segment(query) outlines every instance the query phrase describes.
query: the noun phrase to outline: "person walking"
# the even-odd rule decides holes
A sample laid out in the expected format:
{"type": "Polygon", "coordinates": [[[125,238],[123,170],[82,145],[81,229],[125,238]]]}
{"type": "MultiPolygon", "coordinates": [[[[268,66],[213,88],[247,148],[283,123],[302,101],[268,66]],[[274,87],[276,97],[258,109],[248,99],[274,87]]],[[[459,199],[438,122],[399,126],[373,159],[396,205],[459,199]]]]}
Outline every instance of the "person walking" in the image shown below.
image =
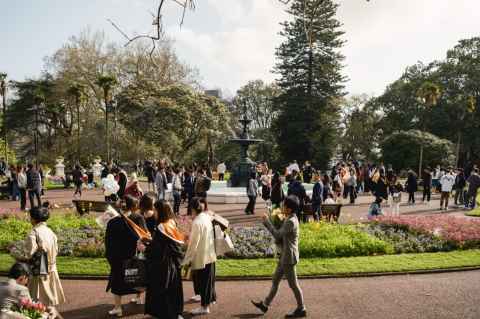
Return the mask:
{"type": "Polygon", "coordinates": [[[20,199],[20,208],[23,212],[26,208],[27,186],[27,178],[24,167],[22,165],[18,165],[17,168],[17,176],[18,184],[20,199]]]}
{"type": "Polygon", "coordinates": [[[30,205],[31,208],[35,207],[34,200],[36,197],[37,201],[38,207],[42,207],[41,194],[42,186],[39,172],[34,168],[33,164],[29,163],[28,165],[28,169],[26,173],[27,179],[27,188],[30,205]]]}
{"type": "Polygon", "coordinates": [[[193,172],[191,169],[187,169],[184,176],[183,188],[186,194],[187,200],[188,201],[187,206],[187,215],[191,215],[191,204],[194,197],[194,183],[193,172]]]}
{"type": "Polygon", "coordinates": [[[455,178],[453,174],[451,167],[440,179],[441,195],[440,206],[440,210],[448,210],[449,199],[454,185],[455,185],[455,178]]]}
{"type": "MultiPolygon", "coordinates": [[[[189,267],[192,271],[192,276],[195,293],[200,295],[201,307],[195,309],[190,313],[193,315],[205,315],[210,313],[210,305],[216,302],[215,280],[216,274],[216,262],[217,258],[215,250],[214,233],[211,214],[209,214],[205,198],[194,198],[192,201],[192,210],[194,218],[190,235],[188,242],[188,247],[182,265],[189,267]]],[[[198,301],[195,295],[191,300],[198,301]]]]}
{"type": "Polygon", "coordinates": [[[455,196],[454,201],[455,205],[463,205],[464,203],[464,194],[466,183],[466,181],[463,169],[459,168],[458,170],[457,168],[457,174],[455,178],[455,196]]]}
{"type": "Polygon", "coordinates": [[[207,196],[207,191],[208,191],[210,187],[211,179],[205,174],[205,170],[201,168],[197,169],[197,174],[194,183],[194,195],[195,197],[206,198],[207,196]]]}
{"type": "Polygon", "coordinates": [[[82,195],[83,181],[83,173],[80,166],[79,165],[75,165],[75,167],[72,173],[73,182],[75,186],[74,198],[77,194],[80,196],[80,199],[82,195]]]}
{"type": "Polygon", "coordinates": [[[388,183],[386,178],[385,171],[382,169],[379,170],[379,175],[375,185],[375,191],[374,195],[377,197],[380,197],[384,200],[388,200],[388,183]]]}
{"type": "Polygon", "coordinates": [[[292,179],[288,185],[288,189],[287,196],[294,195],[299,199],[299,208],[296,212],[298,214],[299,220],[301,216],[301,218],[303,222],[308,222],[307,218],[308,217],[303,215],[304,205],[305,205],[305,201],[307,197],[306,191],[299,178],[298,172],[294,170],[292,173],[292,179]]]}
{"type": "Polygon", "coordinates": [[[256,178],[256,174],[255,172],[251,172],[247,187],[247,195],[249,199],[247,206],[244,211],[248,215],[254,215],[255,213],[255,206],[257,198],[259,192],[258,183],[256,178]]]}
{"type": "Polygon", "coordinates": [[[126,261],[131,259],[137,254],[137,245],[140,239],[137,233],[129,225],[127,218],[146,231],[147,227],[144,218],[139,214],[135,212],[138,207],[138,201],[134,198],[126,195],[125,200],[126,207],[124,213],[110,220],[107,225],[105,236],[105,255],[110,267],[110,273],[106,291],[112,293],[114,298],[114,308],[107,313],[110,315],[120,317],[123,315],[122,304],[122,296],[136,294],[136,298],[130,300],[134,303],[141,304],[141,293],[137,290],[130,287],[126,284],[124,279],[125,275],[123,266],[126,261]]]}
{"type": "Polygon", "coordinates": [[[417,177],[413,170],[409,170],[408,173],[406,185],[406,190],[409,195],[408,202],[408,204],[413,205],[415,204],[415,193],[418,189],[417,177]]]}
{"type": "MultiPolygon", "coordinates": [[[[39,301],[47,307],[55,307],[66,302],[62,286],[57,269],[57,262],[58,248],[57,237],[53,231],[48,227],[46,222],[51,217],[47,207],[33,207],[30,211],[30,219],[33,226],[25,241],[26,252],[27,258],[31,260],[38,251],[45,252],[48,260],[46,274],[35,274],[30,278],[28,287],[33,301],[39,301]]],[[[48,205],[47,201],[44,206],[48,205]]]]}
{"type": "Polygon", "coordinates": [[[423,199],[424,204],[426,199],[427,200],[426,205],[430,206],[431,195],[432,191],[431,192],[432,186],[432,174],[429,166],[428,168],[425,168],[422,174],[423,194],[423,199]]]}
{"type": "Polygon", "coordinates": [[[133,172],[131,176],[130,184],[126,187],[124,194],[124,196],[131,196],[137,199],[138,201],[143,195],[143,191],[140,186],[138,179],[137,173],[133,172]]]}
{"type": "Polygon", "coordinates": [[[400,205],[402,200],[402,196],[403,188],[400,182],[398,180],[395,186],[394,184],[392,191],[393,191],[392,196],[392,216],[394,216],[398,217],[400,214],[400,205]]]}
{"type": "Polygon", "coordinates": [[[382,216],[383,214],[381,206],[383,199],[382,197],[376,197],[375,201],[370,205],[368,213],[368,218],[369,220],[379,217],[377,216],[382,216]]]}
{"type": "Polygon", "coordinates": [[[182,315],[184,308],[184,301],[183,288],[181,274],[181,263],[184,256],[182,249],[184,242],[184,237],[176,226],[175,219],[175,215],[167,201],[158,201],[155,203],[156,219],[156,225],[153,234],[153,239],[147,247],[145,252],[146,258],[147,280],[145,307],[145,313],[157,318],[172,319],[183,319],[182,315]]]}
{"type": "Polygon", "coordinates": [[[303,293],[301,289],[297,278],[296,267],[299,261],[299,233],[300,229],[297,215],[300,208],[300,202],[297,196],[293,195],[289,195],[284,202],[284,212],[287,216],[281,228],[276,230],[266,213],[263,217],[263,223],[276,240],[282,242],[282,247],[279,260],[273,277],[271,290],[267,297],[262,301],[251,301],[253,305],[264,313],[268,311],[270,306],[276,295],[282,278],[285,277],[296,298],[297,308],[291,313],[286,315],[286,318],[302,318],[307,316],[307,311],[304,302],[303,293]]]}
{"type": "Polygon", "coordinates": [[[479,170],[478,168],[474,168],[469,177],[467,180],[468,184],[468,189],[466,198],[465,203],[465,207],[466,209],[471,208],[469,209],[474,209],[476,205],[476,199],[478,191],[480,187],[480,179],[479,170]]]}

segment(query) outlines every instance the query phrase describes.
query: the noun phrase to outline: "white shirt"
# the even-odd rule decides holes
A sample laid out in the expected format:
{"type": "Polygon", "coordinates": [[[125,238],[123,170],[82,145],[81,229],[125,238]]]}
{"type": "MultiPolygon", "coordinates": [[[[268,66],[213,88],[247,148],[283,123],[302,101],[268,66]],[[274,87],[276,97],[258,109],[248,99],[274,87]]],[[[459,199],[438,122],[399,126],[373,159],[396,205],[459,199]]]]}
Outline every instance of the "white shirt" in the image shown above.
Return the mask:
{"type": "Polygon", "coordinates": [[[449,173],[444,175],[443,175],[440,180],[442,191],[443,192],[451,192],[453,187],[455,183],[455,177],[449,173]]]}
{"type": "Polygon", "coordinates": [[[217,167],[217,172],[220,174],[224,174],[226,170],[226,165],[224,163],[220,163],[217,167]]]}
{"type": "Polygon", "coordinates": [[[202,212],[193,220],[187,251],[184,258],[183,265],[191,264],[192,270],[197,270],[204,269],[206,265],[216,262],[217,259],[215,250],[213,226],[212,223],[212,219],[207,212],[202,212]]]}

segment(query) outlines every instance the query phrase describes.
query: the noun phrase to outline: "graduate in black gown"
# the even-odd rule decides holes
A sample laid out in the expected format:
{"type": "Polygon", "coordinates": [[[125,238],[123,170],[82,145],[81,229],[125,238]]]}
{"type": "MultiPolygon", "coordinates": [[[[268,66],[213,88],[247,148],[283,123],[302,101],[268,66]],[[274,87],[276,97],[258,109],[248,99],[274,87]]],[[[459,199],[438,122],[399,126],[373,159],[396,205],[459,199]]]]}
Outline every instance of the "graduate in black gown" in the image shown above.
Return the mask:
{"type": "Polygon", "coordinates": [[[137,294],[136,299],[131,300],[137,303],[141,303],[141,292],[131,288],[125,284],[124,277],[123,266],[124,262],[132,258],[136,255],[139,237],[129,225],[125,217],[127,217],[137,225],[146,230],[146,226],[144,218],[140,214],[136,213],[138,206],[138,200],[130,196],[126,196],[125,200],[126,204],[125,212],[121,215],[110,220],[107,225],[105,237],[106,257],[111,268],[106,292],[110,291],[114,296],[115,305],[113,310],[109,311],[109,315],[122,316],[122,296],[126,295],[137,294]]]}
{"type": "Polygon", "coordinates": [[[171,207],[168,202],[161,200],[155,203],[155,209],[157,226],[153,235],[153,241],[146,247],[147,267],[147,287],[146,294],[145,313],[156,318],[167,319],[175,319],[182,318],[184,298],[183,297],[183,288],[181,274],[181,262],[183,258],[182,246],[184,245],[184,237],[176,227],[175,216],[171,207]]]}

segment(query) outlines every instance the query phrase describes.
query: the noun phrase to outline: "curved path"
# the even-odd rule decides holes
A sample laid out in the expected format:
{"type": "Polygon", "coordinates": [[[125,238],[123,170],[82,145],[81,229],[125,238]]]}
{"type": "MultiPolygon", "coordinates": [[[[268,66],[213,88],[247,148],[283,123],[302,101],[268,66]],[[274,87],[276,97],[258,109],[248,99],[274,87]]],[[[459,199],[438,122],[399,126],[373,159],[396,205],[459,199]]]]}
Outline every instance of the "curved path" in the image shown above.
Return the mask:
{"type": "MultiPolygon", "coordinates": [[[[366,278],[300,280],[305,296],[305,300],[309,311],[309,318],[320,319],[406,319],[480,319],[480,271],[461,272],[427,275],[390,276],[366,278]]],[[[286,282],[282,283],[280,291],[269,312],[264,317],[250,305],[250,299],[260,299],[267,293],[270,285],[270,281],[241,281],[237,282],[217,282],[218,304],[213,307],[212,312],[207,318],[281,318],[294,306],[294,298],[286,282]]],[[[111,309],[111,298],[105,291],[105,281],[63,281],[64,287],[69,303],[60,309],[65,319],[95,319],[108,318],[106,312],[111,309]]],[[[142,306],[126,305],[124,318],[151,318],[142,314],[142,306]]],[[[186,298],[192,295],[191,282],[185,282],[184,289],[186,298]]],[[[185,311],[192,310],[196,305],[186,304],[185,311]]],[[[191,318],[186,314],[184,318],[191,318]]]]}

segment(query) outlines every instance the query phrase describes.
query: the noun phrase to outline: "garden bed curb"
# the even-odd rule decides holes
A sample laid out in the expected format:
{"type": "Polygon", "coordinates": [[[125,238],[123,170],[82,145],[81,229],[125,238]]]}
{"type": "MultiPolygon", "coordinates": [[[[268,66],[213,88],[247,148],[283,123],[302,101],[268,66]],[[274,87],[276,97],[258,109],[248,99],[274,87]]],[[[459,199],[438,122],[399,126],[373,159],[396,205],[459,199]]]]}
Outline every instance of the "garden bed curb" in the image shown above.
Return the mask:
{"type": "MultiPolygon", "coordinates": [[[[473,271],[480,270],[480,265],[478,266],[440,269],[424,270],[418,270],[395,272],[376,272],[354,273],[350,273],[330,275],[303,275],[297,276],[302,280],[325,279],[357,278],[379,277],[384,276],[420,275],[429,274],[437,274],[457,272],[473,271]]],[[[272,277],[270,276],[246,276],[242,277],[236,276],[221,276],[216,278],[216,281],[220,281],[224,282],[231,281],[248,281],[252,280],[261,281],[271,281],[272,277]]],[[[108,280],[108,276],[75,275],[59,275],[62,280],[100,281],[100,280],[104,281],[108,280]]],[[[0,276],[6,276],[9,274],[5,272],[0,272],[0,276]]],[[[183,280],[187,282],[192,280],[183,280]]]]}

